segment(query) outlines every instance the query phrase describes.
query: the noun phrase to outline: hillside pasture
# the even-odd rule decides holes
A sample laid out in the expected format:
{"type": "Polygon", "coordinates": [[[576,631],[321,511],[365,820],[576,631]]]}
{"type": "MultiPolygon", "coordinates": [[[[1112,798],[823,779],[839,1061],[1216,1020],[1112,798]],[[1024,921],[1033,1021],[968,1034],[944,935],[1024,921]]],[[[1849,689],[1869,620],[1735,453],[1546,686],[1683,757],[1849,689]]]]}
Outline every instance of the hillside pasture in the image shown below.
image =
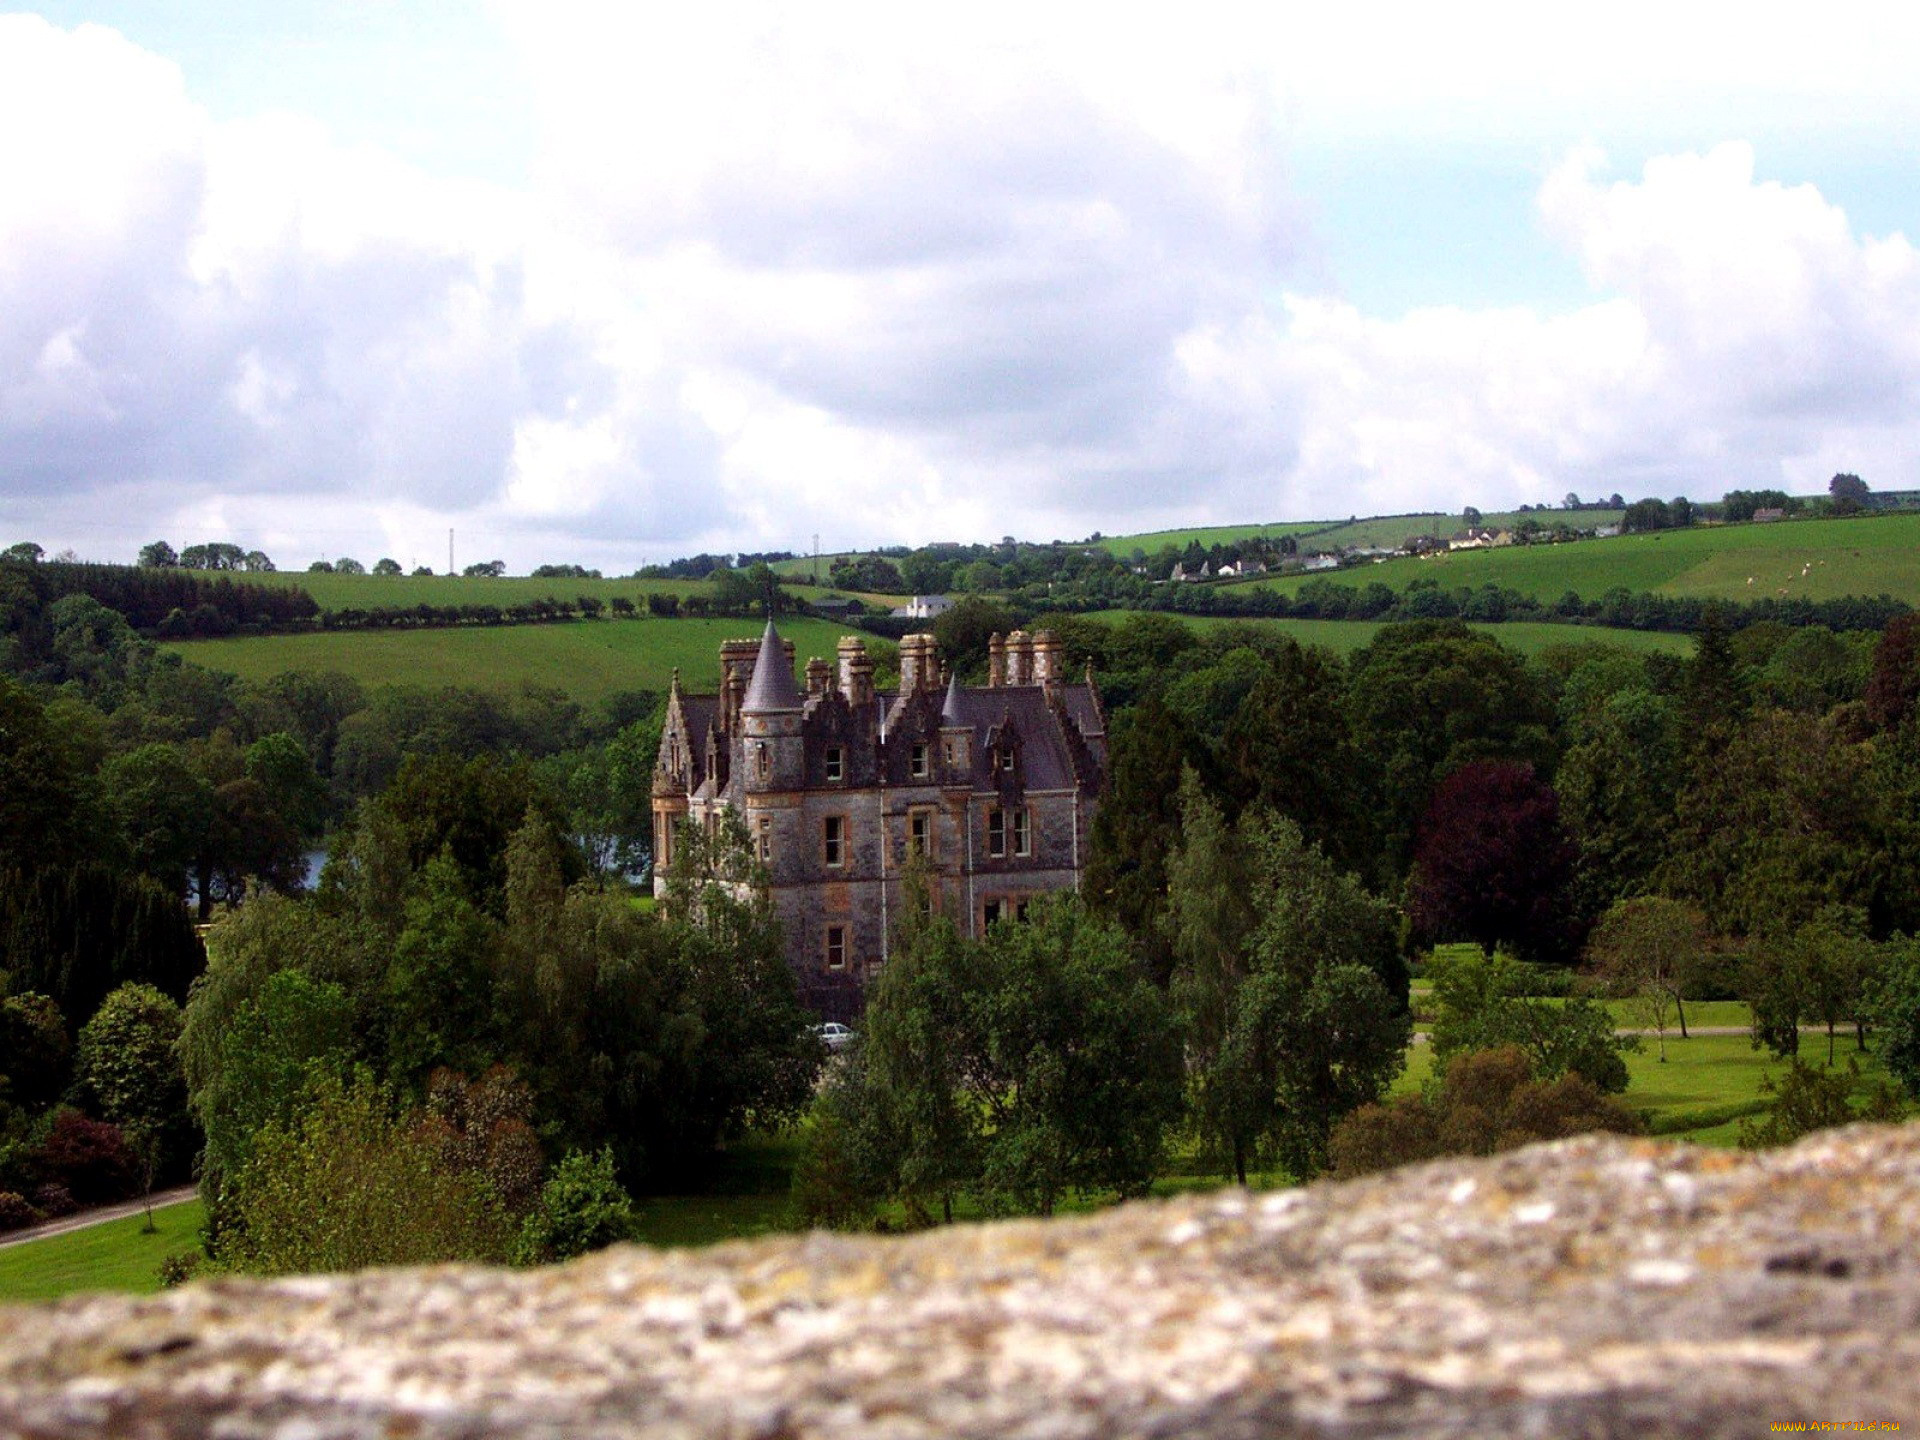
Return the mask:
{"type": "MultiPolygon", "coordinates": [[[[323,610],[409,608],[422,604],[507,606],[544,599],[573,601],[589,596],[605,603],[622,596],[643,609],[650,595],[661,594],[676,597],[712,595],[712,584],[706,580],[505,576],[501,577],[344,575],[321,572],[222,572],[233,580],[269,586],[297,587],[306,590],[323,610]]],[[[870,606],[892,608],[901,597],[879,596],[804,585],[784,586],[788,595],[808,601],[830,595],[855,597],[870,606]]]]}
{"type": "Polygon", "coordinates": [[[1920,513],[1897,513],[1850,518],[1707,526],[1547,545],[1450,552],[1425,558],[1397,558],[1338,572],[1243,581],[1292,594],[1316,578],[1360,587],[1378,581],[1400,592],[1416,580],[1431,580],[1448,589],[1494,584],[1551,602],[1570,590],[1585,599],[1597,599],[1613,588],[1742,601],[1769,598],[1827,599],[1885,595],[1920,604],[1920,513]]]}
{"type": "Polygon", "coordinates": [[[1291,521],[1267,523],[1178,528],[1118,536],[1104,536],[1092,543],[1123,559],[1129,558],[1136,549],[1151,555],[1168,546],[1183,550],[1192,542],[1208,548],[1216,544],[1227,545],[1258,538],[1278,539],[1289,535],[1297,537],[1326,528],[1326,521],[1291,521]]]}
{"type": "MultiPolygon", "coordinates": [[[[758,637],[762,622],[750,619],[647,619],[560,622],[536,625],[310,633],[167,642],[162,647],[196,664],[258,682],[288,671],[339,671],[369,688],[398,685],[434,688],[455,685],[512,694],[529,685],[559,689],[583,704],[594,704],[623,689],[665,690],[676,667],[688,691],[710,694],[718,688],[718,652],[722,640],[758,637]]],[[[789,618],[781,622],[782,635],[795,642],[799,664],[816,655],[831,659],[845,627],[828,621],[789,618]]],[[[894,649],[888,642],[864,636],[877,661],[890,662],[894,649]]]]}
{"type": "MultiPolygon", "coordinates": [[[[1615,646],[1637,654],[1652,653],[1689,654],[1694,646],[1690,637],[1681,634],[1535,622],[1472,625],[1527,656],[1555,646],[1588,644],[1615,646]]],[[[1172,614],[1173,618],[1205,633],[1226,626],[1254,626],[1291,635],[1301,645],[1319,645],[1344,656],[1370,643],[1386,622],[1369,621],[1215,617],[1172,614]]],[[[1137,612],[1114,610],[1089,613],[1086,618],[1118,625],[1137,612]]],[[[1046,622],[1043,617],[1034,621],[1034,628],[1043,628],[1046,622]]]]}

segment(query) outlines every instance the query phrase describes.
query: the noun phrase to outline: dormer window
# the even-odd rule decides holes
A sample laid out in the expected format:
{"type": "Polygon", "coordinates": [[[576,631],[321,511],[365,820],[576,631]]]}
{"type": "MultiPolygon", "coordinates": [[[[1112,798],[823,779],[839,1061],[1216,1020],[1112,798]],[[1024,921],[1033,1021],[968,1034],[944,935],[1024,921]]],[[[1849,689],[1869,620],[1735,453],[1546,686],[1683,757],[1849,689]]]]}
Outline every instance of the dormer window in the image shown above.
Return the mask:
{"type": "Polygon", "coordinates": [[[1015,766],[1015,755],[1013,749],[1009,746],[1002,750],[1000,756],[1000,769],[1004,772],[1011,773],[1015,766]]]}
{"type": "Polygon", "coordinates": [[[827,747],[824,754],[825,777],[828,782],[841,782],[844,777],[844,751],[840,746],[827,747]]]}
{"type": "Polygon", "coordinates": [[[910,774],[912,778],[921,779],[927,778],[929,771],[928,746],[924,743],[914,743],[910,751],[910,774]]]}

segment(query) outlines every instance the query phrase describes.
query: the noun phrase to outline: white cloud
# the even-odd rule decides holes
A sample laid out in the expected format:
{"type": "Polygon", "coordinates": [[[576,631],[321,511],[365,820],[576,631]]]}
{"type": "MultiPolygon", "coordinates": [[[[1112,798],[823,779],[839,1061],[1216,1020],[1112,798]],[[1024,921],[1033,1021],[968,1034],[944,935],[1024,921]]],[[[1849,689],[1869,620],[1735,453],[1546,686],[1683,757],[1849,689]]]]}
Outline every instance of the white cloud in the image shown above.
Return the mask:
{"type": "MultiPolygon", "coordinates": [[[[542,131],[530,189],[445,180],[288,113],[212,122],[170,64],[106,31],[0,17],[0,126],[41,143],[0,149],[0,498],[23,535],[123,557],[157,533],[188,544],[216,523],[292,562],[339,552],[437,561],[453,524],[464,556],[625,566],[698,549],[1108,532],[1163,524],[1558,499],[1566,490],[1712,494],[1737,483],[1819,484],[1831,468],[1858,469],[1878,486],[1915,482],[1920,272],[1906,239],[1863,237],[1816,188],[1757,179],[1747,146],[1663,156],[1622,180],[1585,148],[1552,167],[1538,194],[1541,225],[1582,266],[1595,298],[1566,314],[1433,307],[1382,319],[1314,291],[1297,258],[1313,243],[1286,178],[1289,127],[1425,114],[1444,133],[1477,93],[1482,128],[1601,90],[1615,31],[1568,46],[1530,11],[1482,8],[1393,30],[1375,13],[1265,27],[1217,10],[1139,26],[1078,9],[990,5],[940,19],[901,7],[501,5],[542,131]]],[[[1678,13],[1632,71],[1662,105],[1686,90],[1687,54],[1720,40],[1750,61],[1759,92],[1797,84],[1775,30],[1730,31],[1678,13]]],[[[1863,105],[1908,105],[1883,56],[1858,70],[1863,105]]],[[[1835,72],[1846,47],[1812,40],[1808,74],[1835,72]]],[[[1726,67],[1697,78],[1716,95],[1738,87],[1726,67]]],[[[1910,25],[1883,49],[1913,54],[1910,25]]]]}

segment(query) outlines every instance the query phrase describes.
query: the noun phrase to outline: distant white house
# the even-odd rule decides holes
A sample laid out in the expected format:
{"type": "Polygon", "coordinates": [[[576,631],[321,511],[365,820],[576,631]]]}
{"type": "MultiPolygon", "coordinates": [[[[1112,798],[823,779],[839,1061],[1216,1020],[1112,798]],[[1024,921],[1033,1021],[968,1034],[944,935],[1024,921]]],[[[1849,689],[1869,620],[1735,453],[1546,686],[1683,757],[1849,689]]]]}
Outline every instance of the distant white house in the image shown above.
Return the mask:
{"type": "Polygon", "coordinates": [[[1303,557],[1299,563],[1299,570],[1307,572],[1316,572],[1337,569],[1341,562],[1337,556],[1323,553],[1318,553],[1303,557]]]}
{"type": "Polygon", "coordinates": [[[923,620],[931,620],[952,609],[955,603],[948,595],[914,595],[907,605],[895,608],[891,613],[896,618],[923,620]]]}

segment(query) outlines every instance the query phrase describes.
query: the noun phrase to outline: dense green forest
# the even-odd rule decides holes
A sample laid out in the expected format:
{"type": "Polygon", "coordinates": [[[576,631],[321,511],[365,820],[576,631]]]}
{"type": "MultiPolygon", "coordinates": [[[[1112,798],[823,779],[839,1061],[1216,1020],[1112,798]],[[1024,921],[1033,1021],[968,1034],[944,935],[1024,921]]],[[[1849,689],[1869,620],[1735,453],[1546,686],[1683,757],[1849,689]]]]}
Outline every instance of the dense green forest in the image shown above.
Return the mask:
{"type": "MultiPolygon", "coordinates": [[[[1920,888],[1911,873],[1920,813],[1920,635],[1904,614],[1871,631],[1703,611],[1689,656],[1572,642],[1525,657],[1452,617],[1388,625],[1346,658],[1251,624],[1192,628],[1171,615],[1049,616],[1075,669],[1093,667],[1112,719],[1110,776],[1083,891],[972,941],[911,905],[852,1054],[826,1065],[738,837],[689,838],[689,862],[657,910],[630,883],[644,873],[659,695],[622,691],[590,711],[556,690],[369,689],[327,672],[242,681],[166,654],[90,593],[17,609],[0,686],[0,1223],[10,1224],[194,1175],[207,1199],[212,1264],[273,1271],[450,1255],[538,1261],[625,1234],[630,1196],[693,1187],[744,1134],[800,1126],[797,1215],[835,1224],[919,1223],[952,1213],[1049,1212],[1068,1198],[1141,1194],[1182,1145],[1223,1175],[1349,1173],[1458,1144],[1492,1146],[1584,1127],[1633,1128],[1613,1023],[1582,988],[1685,1005],[1735,995],[1751,1002],[1754,1041],[1788,1061],[1778,1115],[1856,1115],[1798,1055],[1808,1025],[1873,1051],[1904,1082],[1920,1079],[1920,888]],[[1435,1086],[1417,1102],[1381,1103],[1407,1056],[1410,971],[1434,945],[1466,941],[1486,958],[1436,968],[1435,1086]]],[[[988,636],[1035,617],[972,597],[934,622],[943,649],[965,674],[984,670],[988,636]]]]}

